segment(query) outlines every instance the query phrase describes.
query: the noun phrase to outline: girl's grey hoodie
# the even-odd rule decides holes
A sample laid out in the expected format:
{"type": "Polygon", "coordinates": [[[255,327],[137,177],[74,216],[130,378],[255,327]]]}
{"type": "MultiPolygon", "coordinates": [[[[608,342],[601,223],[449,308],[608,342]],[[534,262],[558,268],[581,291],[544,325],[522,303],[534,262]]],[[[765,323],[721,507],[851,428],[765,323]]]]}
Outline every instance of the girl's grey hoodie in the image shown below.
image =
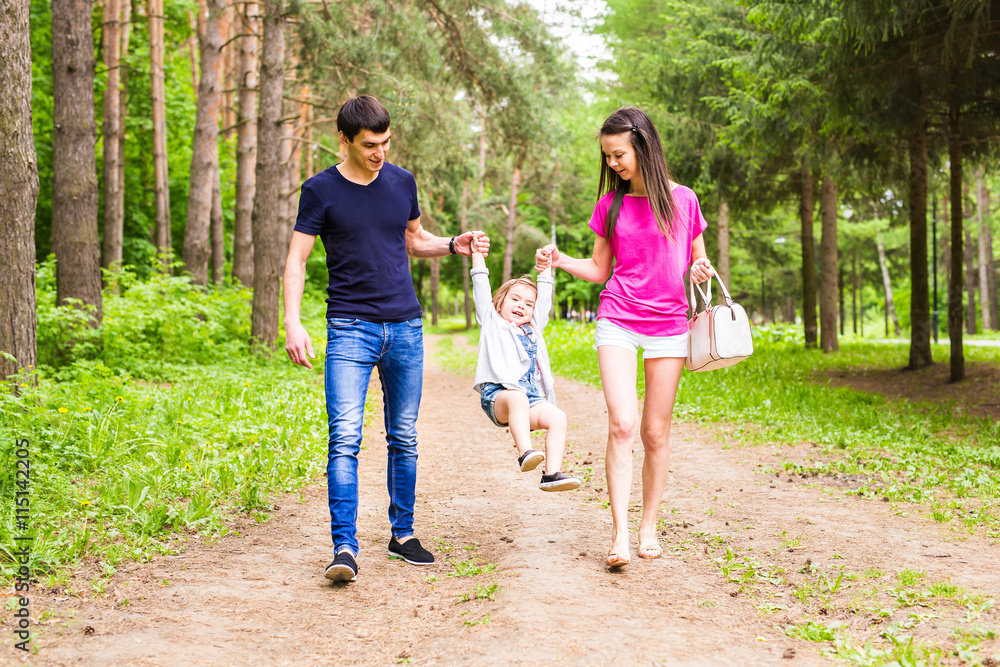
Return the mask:
{"type": "MultiPolygon", "coordinates": [[[[471,272],[477,323],[481,326],[479,350],[474,389],[479,392],[482,383],[498,383],[511,390],[524,391],[518,380],[529,370],[530,360],[513,327],[499,315],[492,303],[492,292],[489,281],[489,272],[487,268],[473,268],[471,272]]],[[[555,405],[555,395],[552,375],[543,334],[552,302],[554,278],[539,276],[537,280],[538,293],[530,324],[537,341],[537,358],[541,376],[542,390],[548,401],[555,405]]]]}

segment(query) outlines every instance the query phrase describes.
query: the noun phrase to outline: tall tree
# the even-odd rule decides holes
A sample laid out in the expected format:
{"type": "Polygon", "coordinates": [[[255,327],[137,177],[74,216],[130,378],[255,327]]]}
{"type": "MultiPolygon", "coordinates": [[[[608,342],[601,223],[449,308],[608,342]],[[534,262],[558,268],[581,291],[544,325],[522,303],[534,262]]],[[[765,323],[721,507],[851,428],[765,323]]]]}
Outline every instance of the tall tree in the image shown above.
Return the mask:
{"type": "Polygon", "coordinates": [[[31,52],[28,4],[19,0],[0,0],[0,81],[5,82],[0,88],[0,203],[0,263],[4,268],[0,275],[0,343],[0,352],[10,355],[14,360],[0,354],[0,381],[24,368],[32,367],[37,364],[34,225],[39,185],[35,150],[32,132],[32,105],[31,52]]]}
{"type": "Polygon", "coordinates": [[[128,69],[126,65],[129,51],[132,23],[132,0],[121,0],[121,11],[119,67],[120,90],[119,99],[119,116],[120,130],[118,140],[118,180],[119,186],[117,194],[118,200],[116,205],[122,212],[122,223],[124,228],[125,170],[126,122],[128,107],[128,69]]]}
{"type": "Polygon", "coordinates": [[[72,298],[94,308],[93,325],[99,325],[102,318],[102,305],[98,219],[98,190],[95,149],[96,135],[94,105],[94,54],[91,23],[91,4],[89,0],[53,0],[52,7],[53,130],[53,208],[52,247],[56,257],[57,301],[61,304],[72,298]]]}
{"type": "Polygon", "coordinates": [[[253,343],[273,350],[279,335],[280,259],[287,250],[279,245],[284,236],[280,214],[280,202],[283,171],[279,159],[282,137],[282,99],[284,75],[285,42],[284,31],[284,0],[263,0],[263,31],[260,80],[260,100],[257,126],[258,130],[257,181],[252,221],[254,253],[254,272],[251,335],[253,343]]]}
{"type": "Polygon", "coordinates": [[[910,241],[911,309],[911,337],[908,368],[914,370],[932,365],[929,278],[927,244],[927,120],[924,112],[925,104],[920,102],[908,142],[910,163],[909,186],[910,241]]]}
{"type": "Polygon", "coordinates": [[[170,217],[166,119],[164,67],[164,31],[163,0],[148,0],[147,10],[149,25],[153,152],[155,205],[155,243],[163,272],[169,272],[172,259],[172,247],[170,217]]]}
{"type": "Polygon", "coordinates": [[[233,233],[233,280],[248,286],[253,285],[253,247],[252,218],[256,181],[257,135],[258,36],[256,31],[258,7],[256,2],[241,3],[242,11],[238,13],[236,25],[242,35],[238,41],[240,51],[238,84],[237,163],[234,228],[233,233]]]}
{"type": "Polygon", "coordinates": [[[122,193],[123,185],[120,179],[121,171],[119,166],[121,125],[121,78],[120,74],[121,54],[121,6],[124,0],[104,0],[104,10],[102,34],[102,46],[107,77],[103,103],[103,172],[104,228],[102,267],[107,268],[122,262],[124,214],[122,193]]]}
{"type": "Polygon", "coordinates": [[[222,99],[223,36],[221,28],[227,5],[225,0],[205,0],[205,14],[199,39],[201,72],[198,90],[197,115],[193,141],[187,213],[183,252],[185,267],[196,284],[204,285],[208,283],[208,262],[211,250],[210,232],[214,184],[219,166],[218,145],[220,103],[222,99]]]}
{"type": "Polygon", "coordinates": [[[963,238],[962,147],[961,109],[959,100],[953,97],[950,103],[949,116],[949,144],[951,219],[951,269],[948,294],[948,327],[950,343],[950,382],[956,382],[963,380],[965,376],[962,321],[964,312],[962,295],[963,271],[963,238]]]}
{"type": "Polygon", "coordinates": [[[976,179],[977,219],[979,230],[979,267],[980,293],[983,327],[984,332],[990,329],[1000,328],[997,318],[996,285],[991,234],[987,198],[984,186],[984,168],[980,166],[976,179]]]}
{"type": "Polygon", "coordinates": [[[840,350],[837,334],[838,258],[837,231],[837,218],[838,188],[829,161],[825,161],[821,182],[820,203],[822,230],[820,245],[820,258],[821,272],[819,305],[820,309],[820,347],[825,352],[840,350]]]}
{"type": "Polygon", "coordinates": [[[512,274],[514,247],[514,242],[517,220],[517,208],[519,188],[521,180],[523,164],[525,159],[526,149],[522,149],[515,154],[511,182],[511,189],[508,210],[508,218],[505,233],[505,243],[502,281],[505,282],[511,279],[512,274]]]}
{"type": "Polygon", "coordinates": [[[802,157],[802,163],[799,208],[802,249],[801,271],[802,279],[804,336],[806,348],[816,348],[818,339],[818,329],[816,316],[817,296],[814,229],[814,189],[813,176],[807,157],[802,157]]]}
{"type": "Polygon", "coordinates": [[[225,247],[224,221],[222,208],[221,179],[220,169],[216,168],[215,173],[212,195],[211,226],[211,252],[212,282],[220,286],[224,281],[225,247]]]}

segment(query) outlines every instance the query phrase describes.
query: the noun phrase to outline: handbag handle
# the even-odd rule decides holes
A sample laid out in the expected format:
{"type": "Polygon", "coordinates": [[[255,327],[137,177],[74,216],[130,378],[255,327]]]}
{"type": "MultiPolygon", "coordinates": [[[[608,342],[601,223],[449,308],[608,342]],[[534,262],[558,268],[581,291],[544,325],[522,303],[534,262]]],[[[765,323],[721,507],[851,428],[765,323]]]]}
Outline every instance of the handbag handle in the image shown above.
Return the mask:
{"type": "MultiPolygon", "coordinates": [[[[707,309],[711,303],[711,277],[707,282],[706,288],[704,291],[700,284],[696,284],[692,279],[690,282],[690,303],[692,314],[696,313],[696,307],[695,288],[700,293],[707,309]]],[[[729,292],[719,276],[717,272],[713,272],[713,276],[718,282],[727,306],[732,307],[733,301],[729,292]]]]}

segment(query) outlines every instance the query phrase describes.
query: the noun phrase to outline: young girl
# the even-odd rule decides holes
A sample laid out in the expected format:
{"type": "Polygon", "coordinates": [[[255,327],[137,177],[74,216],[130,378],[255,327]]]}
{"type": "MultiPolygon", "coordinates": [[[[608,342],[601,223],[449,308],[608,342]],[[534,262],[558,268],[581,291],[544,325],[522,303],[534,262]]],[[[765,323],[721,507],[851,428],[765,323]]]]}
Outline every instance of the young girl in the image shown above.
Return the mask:
{"type": "Polygon", "coordinates": [[[554,282],[548,269],[539,274],[537,287],[527,276],[507,281],[492,295],[488,273],[482,253],[474,252],[471,272],[477,321],[481,327],[479,351],[474,388],[481,393],[481,406],[493,423],[500,427],[509,427],[519,456],[518,461],[521,472],[534,471],[544,460],[545,468],[539,486],[543,491],[564,491],[579,488],[579,480],[560,472],[567,426],[566,416],[555,404],[553,381],[542,331],[548,319],[554,282]],[[545,453],[531,449],[530,430],[546,429],[545,453]]]}
{"type": "Polygon", "coordinates": [[[671,181],[658,133],[645,112],[627,106],[610,115],[599,132],[602,156],[598,201],[589,226],[597,234],[591,259],[573,259],[549,245],[536,252],[536,268],[558,267],[588,281],[607,284],[601,294],[596,329],[599,367],[609,418],[606,470],[612,519],[612,544],[605,562],[610,569],[630,563],[628,509],[632,478],[632,445],[637,434],[641,437],[645,454],[642,467],[643,513],[638,529],[639,558],[657,558],[663,553],[656,535],[657,515],[669,467],[669,436],[672,410],[687,351],[687,303],[684,276],[688,269],[694,282],[706,281],[714,272],[707,258],[702,233],[707,228],[694,191],[671,181]],[[640,422],[636,384],[638,347],[642,347],[645,376],[645,398],[640,422]],[[614,276],[608,280],[613,264],[614,276]]]}

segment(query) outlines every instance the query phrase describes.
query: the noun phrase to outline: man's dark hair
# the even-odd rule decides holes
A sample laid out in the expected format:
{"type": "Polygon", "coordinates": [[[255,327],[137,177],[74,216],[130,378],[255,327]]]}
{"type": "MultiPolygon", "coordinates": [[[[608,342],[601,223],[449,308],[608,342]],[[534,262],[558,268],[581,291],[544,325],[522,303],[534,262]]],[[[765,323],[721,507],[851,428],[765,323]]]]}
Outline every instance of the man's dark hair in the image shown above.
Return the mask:
{"type": "Polygon", "coordinates": [[[368,95],[362,95],[346,101],[339,110],[337,121],[338,130],[344,133],[348,140],[352,142],[354,138],[363,128],[378,134],[386,132],[390,125],[390,119],[387,109],[375,98],[368,95]]]}

